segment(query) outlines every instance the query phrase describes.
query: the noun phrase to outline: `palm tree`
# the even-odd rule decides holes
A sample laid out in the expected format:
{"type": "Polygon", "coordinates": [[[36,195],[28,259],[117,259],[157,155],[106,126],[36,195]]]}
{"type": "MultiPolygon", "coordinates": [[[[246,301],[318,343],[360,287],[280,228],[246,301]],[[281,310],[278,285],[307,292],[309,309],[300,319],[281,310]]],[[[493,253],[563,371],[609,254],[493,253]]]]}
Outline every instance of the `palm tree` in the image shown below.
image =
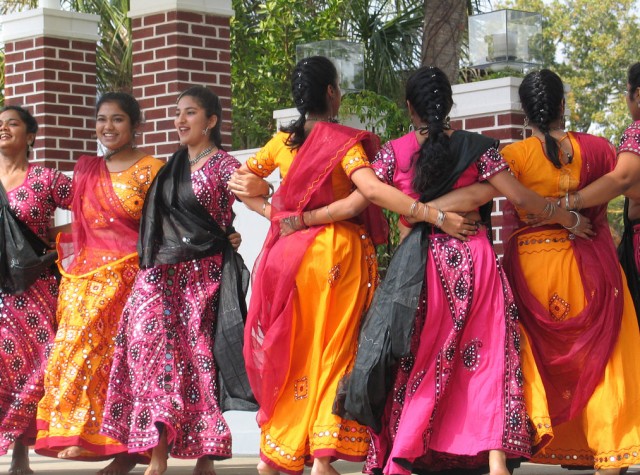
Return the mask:
{"type": "Polygon", "coordinates": [[[452,84],[458,82],[460,57],[467,28],[467,19],[469,14],[481,12],[489,6],[487,0],[424,0],[424,24],[422,46],[421,64],[436,66],[443,70],[452,84]]]}
{"type": "MultiPolygon", "coordinates": [[[[132,47],[130,21],[127,16],[129,9],[129,0],[62,0],[60,5],[63,9],[85,13],[96,14],[100,16],[99,30],[101,39],[97,46],[97,83],[99,91],[114,90],[130,90],[132,82],[131,73],[131,67],[132,47]]],[[[0,15],[4,15],[35,8],[39,5],[37,0],[3,0],[0,4],[0,15]]],[[[3,51],[0,51],[0,92],[4,90],[4,58],[3,51]]],[[[0,103],[5,98],[0,93],[0,103]]]]}
{"type": "Polygon", "coordinates": [[[365,89],[393,99],[400,99],[405,72],[414,70],[420,63],[419,53],[420,49],[420,33],[423,25],[422,10],[422,0],[350,0],[343,7],[348,13],[346,22],[343,26],[343,37],[365,44],[365,89]]]}

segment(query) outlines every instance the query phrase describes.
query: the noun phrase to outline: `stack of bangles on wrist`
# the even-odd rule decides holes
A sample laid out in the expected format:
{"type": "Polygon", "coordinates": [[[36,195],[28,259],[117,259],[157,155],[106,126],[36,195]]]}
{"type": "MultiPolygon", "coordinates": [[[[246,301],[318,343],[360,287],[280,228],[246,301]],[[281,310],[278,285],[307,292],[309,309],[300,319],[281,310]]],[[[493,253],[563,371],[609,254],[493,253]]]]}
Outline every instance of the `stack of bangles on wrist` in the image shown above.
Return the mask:
{"type": "Polygon", "coordinates": [[[281,222],[288,226],[295,231],[300,230],[308,228],[308,227],[305,223],[302,215],[292,215],[281,219],[281,222]]]}
{"type": "MultiPolygon", "coordinates": [[[[564,208],[568,211],[578,211],[582,209],[583,205],[583,201],[582,197],[579,192],[571,193],[567,192],[564,197],[564,208]],[[571,201],[573,201],[573,205],[571,207],[571,201]]],[[[557,201],[557,206],[562,206],[563,197],[559,197],[557,201]]]]}
{"type": "Polygon", "coordinates": [[[543,219],[546,220],[551,218],[555,213],[557,209],[558,205],[552,202],[548,201],[545,206],[543,210],[538,216],[538,217],[543,219]]]}
{"type": "Polygon", "coordinates": [[[415,200],[411,205],[408,215],[399,215],[399,222],[406,227],[410,228],[414,227],[412,223],[408,221],[408,218],[414,218],[418,215],[418,211],[419,205],[422,204],[423,220],[425,222],[432,224],[437,227],[441,227],[443,225],[446,218],[446,213],[441,210],[437,210],[438,214],[435,223],[430,223],[428,218],[429,214],[429,210],[430,206],[426,203],[422,203],[418,200],[415,200]]]}

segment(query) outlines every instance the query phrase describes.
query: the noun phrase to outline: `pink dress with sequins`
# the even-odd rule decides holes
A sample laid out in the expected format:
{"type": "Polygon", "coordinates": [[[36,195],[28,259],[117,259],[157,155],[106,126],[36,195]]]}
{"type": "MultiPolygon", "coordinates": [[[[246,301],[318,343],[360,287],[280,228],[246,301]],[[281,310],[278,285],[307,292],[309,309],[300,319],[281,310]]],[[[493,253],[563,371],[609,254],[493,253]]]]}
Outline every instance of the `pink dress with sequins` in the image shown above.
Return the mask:
{"type": "MultiPolygon", "coordinates": [[[[231,433],[218,404],[217,371],[213,355],[214,336],[223,258],[222,254],[168,265],[161,265],[139,270],[133,289],[123,312],[117,336],[101,432],[125,445],[130,453],[144,452],[156,446],[159,440],[158,424],[164,425],[171,448],[170,455],[177,458],[199,458],[206,455],[220,460],[231,457],[231,433]]],[[[234,198],[225,185],[239,165],[239,161],[221,150],[191,176],[193,190],[198,200],[222,227],[232,224],[232,205],[234,198]]]]}
{"type": "MultiPolygon", "coordinates": [[[[46,269],[38,279],[23,293],[19,295],[0,293],[0,455],[6,453],[10,445],[20,437],[25,444],[34,444],[36,435],[35,422],[37,405],[44,392],[43,379],[47,358],[52,347],[56,324],[55,316],[58,293],[58,282],[50,269],[46,269]]],[[[11,208],[20,220],[27,224],[37,235],[46,240],[52,216],[56,208],[70,208],[72,193],[71,179],[58,171],[37,165],[30,165],[24,182],[7,193],[11,208]]]]}
{"type": "MultiPolygon", "coordinates": [[[[442,233],[430,235],[424,288],[419,302],[411,345],[411,354],[400,361],[385,411],[382,431],[374,436],[366,468],[368,474],[376,469],[388,474],[408,474],[418,470],[436,471],[474,468],[488,465],[488,450],[501,449],[512,459],[531,455],[519,357],[518,314],[510,287],[486,233],[482,231],[465,243],[442,233]]],[[[383,146],[371,165],[380,179],[413,196],[411,159],[420,147],[413,132],[383,146]]],[[[461,175],[454,187],[458,188],[482,181],[506,169],[507,165],[496,148],[490,148],[461,175]]]]}

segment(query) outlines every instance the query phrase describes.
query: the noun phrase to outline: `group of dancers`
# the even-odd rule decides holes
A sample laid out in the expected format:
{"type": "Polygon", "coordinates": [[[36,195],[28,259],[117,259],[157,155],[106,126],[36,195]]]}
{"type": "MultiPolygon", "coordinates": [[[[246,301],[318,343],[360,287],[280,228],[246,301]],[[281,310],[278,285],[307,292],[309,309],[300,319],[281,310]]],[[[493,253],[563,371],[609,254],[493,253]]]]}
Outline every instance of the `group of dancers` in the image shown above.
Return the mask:
{"type": "Polygon", "coordinates": [[[632,120],[617,150],[606,139],[564,130],[564,84],[554,72],[545,69],[526,74],[518,91],[532,136],[500,149],[497,140],[449,127],[448,115],[453,105],[451,84],[439,68],[422,66],[406,82],[406,99],[413,131],[381,146],[375,134],[336,124],[341,100],[337,71],[329,59],[317,56],[300,60],[292,74],[292,95],[300,115],[242,165],[221,147],[222,111],[218,97],[205,87],[193,86],[177,96],[175,126],[182,147],[165,163],[134,146],[142,115],[137,100],[125,93],[104,93],[96,105],[96,136],[107,152],[100,156],[81,156],[72,176],[27,161],[39,125],[24,107],[10,105],[0,109],[0,219],[5,235],[12,218],[25,233],[56,242],[57,266],[43,255],[36,273],[19,264],[20,246],[3,237],[0,248],[0,454],[13,447],[11,474],[30,474],[28,447],[43,455],[76,460],[112,460],[99,475],[127,474],[137,463],[147,463],[146,475],[165,473],[169,456],[196,460],[193,475],[214,475],[214,461],[232,457],[231,433],[222,413],[229,408],[255,410],[261,431],[259,475],[299,474],[309,465],[312,475],[337,475],[333,460],[364,461],[364,473],[395,475],[418,473],[511,473],[521,460],[595,469],[598,475],[617,474],[640,461],[640,337],[633,297],[640,244],[640,189],[640,62],[629,68],[627,102],[632,120]],[[234,231],[232,205],[236,198],[272,223],[252,275],[252,292],[245,321],[243,269],[236,253],[240,238],[234,231]],[[621,194],[627,196],[626,277],[621,268],[606,219],[607,201],[621,194]],[[388,230],[381,207],[399,213],[402,241],[380,283],[374,246],[385,241],[388,230]],[[490,207],[494,196],[506,196],[505,230],[509,235],[502,266],[490,242],[490,207]],[[49,227],[56,207],[73,211],[71,225],[49,227]],[[283,181],[275,194],[264,178],[278,170],[283,181]]]}

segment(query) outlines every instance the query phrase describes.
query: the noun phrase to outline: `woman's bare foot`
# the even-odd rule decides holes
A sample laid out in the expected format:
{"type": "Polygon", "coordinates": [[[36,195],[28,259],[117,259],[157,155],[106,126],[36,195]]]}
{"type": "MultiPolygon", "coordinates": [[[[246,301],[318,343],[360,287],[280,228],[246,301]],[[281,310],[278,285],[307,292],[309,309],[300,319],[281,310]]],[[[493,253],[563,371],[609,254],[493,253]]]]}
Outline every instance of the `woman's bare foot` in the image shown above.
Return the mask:
{"type": "Polygon", "coordinates": [[[330,463],[330,457],[317,457],[319,458],[314,458],[313,465],[311,469],[311,475],[340,475],[330,463]]]}
{"type": "Polygon", "coordinates": [[[193,475],[216,475],[214,468],[214,461],[207,456],[204,456],[197,459],[196,465],[193,471],[193,475]]]}
{"type": "Polygon", "coordinates": [[[127,453],[122,453],[116,455],[112,462],[102,469],[98,471],[96,475],[124,475],[128,473],[136,466],[136,462],[133,456],[127,453]]]}
{"type": "Polygon", "coordinates": [[[164,426],[160,431],[159,443],[153,448],[151,459],[149,465],[143,475],[162,475],[167,470],[168,448],[167,435],[164,426]]]}
{"type": "Polygon", "coordinates": [[[506,455],[504,451],[500,450],[490,450],[489,455],[489,459],[490,475],[511,475],[506,465],[506,455]]]}
{"type": "Polygon", "coordinates": [[[260,475],[279,475],[280,472],[276,470],[263,461],[260,461],[257,466],[257,470],[259,474],[260,475]]]}
{"type": "Polygon", "coordinates": [[[8,471],[9,475],[28,475],[35,473],[30,468],[29,464],[28,451],[28,446],[24,445],[20,439],[15,441],[14,446],[12,453],[12,458],[9,470],[8,471]]]}
{"type": "Polygon", "coordinates": [[[57,457],[63,459],[77,458],[83,454],[83,450],[81,447],[77,446],[71,446],[62,450],[58,453],[57,457]]]}

